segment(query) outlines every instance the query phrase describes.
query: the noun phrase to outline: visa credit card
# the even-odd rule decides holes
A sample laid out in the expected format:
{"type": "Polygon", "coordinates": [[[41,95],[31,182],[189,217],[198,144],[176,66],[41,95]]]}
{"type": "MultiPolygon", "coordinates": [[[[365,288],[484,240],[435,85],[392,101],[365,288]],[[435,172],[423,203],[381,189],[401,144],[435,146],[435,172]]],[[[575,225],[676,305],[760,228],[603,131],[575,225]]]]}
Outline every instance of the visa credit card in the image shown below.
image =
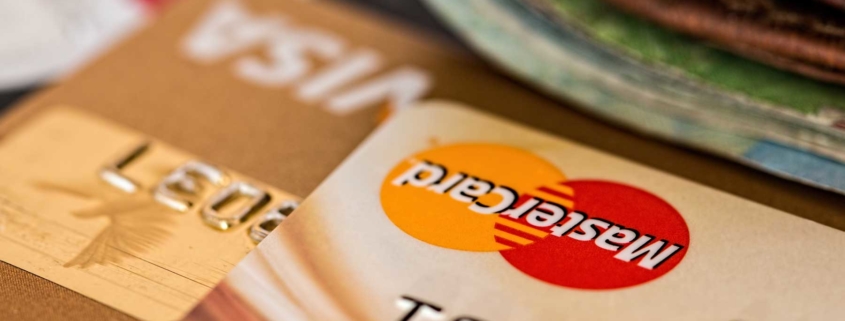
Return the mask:
{"type": "Polygon", "coordinates": [[[841,276],[845,233],[754,203],[448,102],[429,102],[398,114],[360,146],[283,224],[258,245],[187,318],[192,320],[235,319],[309,320],[829,320],[845,314],[845,277],[841,276]]]}

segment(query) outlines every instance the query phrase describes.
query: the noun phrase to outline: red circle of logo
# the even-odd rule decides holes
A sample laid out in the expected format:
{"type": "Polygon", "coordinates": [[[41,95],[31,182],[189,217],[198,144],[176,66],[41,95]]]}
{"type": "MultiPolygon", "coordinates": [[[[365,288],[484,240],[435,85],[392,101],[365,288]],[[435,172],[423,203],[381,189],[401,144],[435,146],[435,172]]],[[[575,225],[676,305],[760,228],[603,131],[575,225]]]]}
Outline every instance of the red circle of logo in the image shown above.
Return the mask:
{"type": "Polygon", "coordinates": [[[574,192],[572,197],[574,208],[559,225],[566,225],[569,220],[578,220],[570,230],[553,232],[550,227],[545,230],[551,234],[526,245],[499,251],[506,261],[521,271],[533,277],[556,285],[573,288],[599,290],[629,287],[653,280],[669,272],[682,260],[688,248],[689,240],[689,229],[682,217],[672,206],[655,195],[634,187],[612,182],[591,180],[573,180],[565,182],[574,192]]]}

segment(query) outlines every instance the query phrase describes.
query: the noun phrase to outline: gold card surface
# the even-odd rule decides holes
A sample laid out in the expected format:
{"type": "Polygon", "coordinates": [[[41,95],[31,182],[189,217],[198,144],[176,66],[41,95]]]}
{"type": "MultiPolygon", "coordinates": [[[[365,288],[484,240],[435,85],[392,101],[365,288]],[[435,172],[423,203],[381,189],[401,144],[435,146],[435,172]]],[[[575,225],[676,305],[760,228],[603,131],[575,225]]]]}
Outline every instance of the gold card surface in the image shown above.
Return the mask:
{"type": "Polygon", "coordinates": [[[230,170],[209,164],[198,158],[147,136],[69,108],[53,108],[30,120],[0,142],[0,239],[0,259],[22,268],[138,318],[153,320],[172,320],[180,317],[213,287],[256,243],[250,235],[254,225],[262,223],[264,212],[270,212],[280,204],[293,204],[297,197],[230,170]]]}
{"type": "Polygon", "coordinates": [[[832,320],[844,315],[845,279],[841,272],[845,264],[843,232],[751,202],[548,135],[447,102],[429,102],[400,113],[363,143],[289,218],[228,274],[225,280],[189,315],[188,319],[367,320],[832,320]]]}

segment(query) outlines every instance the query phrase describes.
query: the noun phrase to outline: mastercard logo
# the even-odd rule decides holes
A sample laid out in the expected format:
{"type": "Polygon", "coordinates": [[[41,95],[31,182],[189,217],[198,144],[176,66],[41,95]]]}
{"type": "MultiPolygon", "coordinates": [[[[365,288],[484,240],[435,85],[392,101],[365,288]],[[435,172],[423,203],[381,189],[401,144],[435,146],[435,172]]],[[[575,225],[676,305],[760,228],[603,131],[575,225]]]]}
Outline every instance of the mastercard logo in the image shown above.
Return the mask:
{"type": "Polygon", "coordinates": [[[671,271],[683,258],[689,247],[689,231],[680,213],[659,197],[636,187],[604,180],[570,179],[553,165],[529,152],[508,146],[488,144],[457,144],[430,149],[407,158],[391,170],[382,184],[380,196],[383,209],[390,220],[400,229],[416,239],[436,246],[457,250],[480,252],[498,252],[506,262],[527,275],[552,284],[571,288],[601,290],[628,287],[651,281],[671,271]]]}

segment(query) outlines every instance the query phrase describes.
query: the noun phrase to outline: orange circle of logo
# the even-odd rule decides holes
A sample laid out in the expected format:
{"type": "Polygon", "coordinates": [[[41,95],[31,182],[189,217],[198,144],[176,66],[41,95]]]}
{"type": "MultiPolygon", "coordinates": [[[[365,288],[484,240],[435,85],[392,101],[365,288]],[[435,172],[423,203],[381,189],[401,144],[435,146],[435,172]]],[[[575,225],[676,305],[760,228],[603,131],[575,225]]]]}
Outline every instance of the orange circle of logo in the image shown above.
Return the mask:
{"type": "Polygon", "coordinates": [[[505,146],[488,144],[458,144],[431,149],[406,158],[389,173],[381,188],[381,204],[389,219],[404,232],[424,242],[446,248],[470,251],[498,251],[510,248],[498,242],[496,236],[501,232],[494,227],[500,219],[497,213],[480,213],[485,205],[489,211],[497,206],[509,206],[518,201],[505,199],[508,191],[492,191],[497,187],[505,186],[515,191],[535,190],[539,183],[548,182],[552,184],[565,180],[564,174],[553,165],[542,159],[523,150],[505,146]],[[447,168],[439,164],[449,164],[447,168]]]}

